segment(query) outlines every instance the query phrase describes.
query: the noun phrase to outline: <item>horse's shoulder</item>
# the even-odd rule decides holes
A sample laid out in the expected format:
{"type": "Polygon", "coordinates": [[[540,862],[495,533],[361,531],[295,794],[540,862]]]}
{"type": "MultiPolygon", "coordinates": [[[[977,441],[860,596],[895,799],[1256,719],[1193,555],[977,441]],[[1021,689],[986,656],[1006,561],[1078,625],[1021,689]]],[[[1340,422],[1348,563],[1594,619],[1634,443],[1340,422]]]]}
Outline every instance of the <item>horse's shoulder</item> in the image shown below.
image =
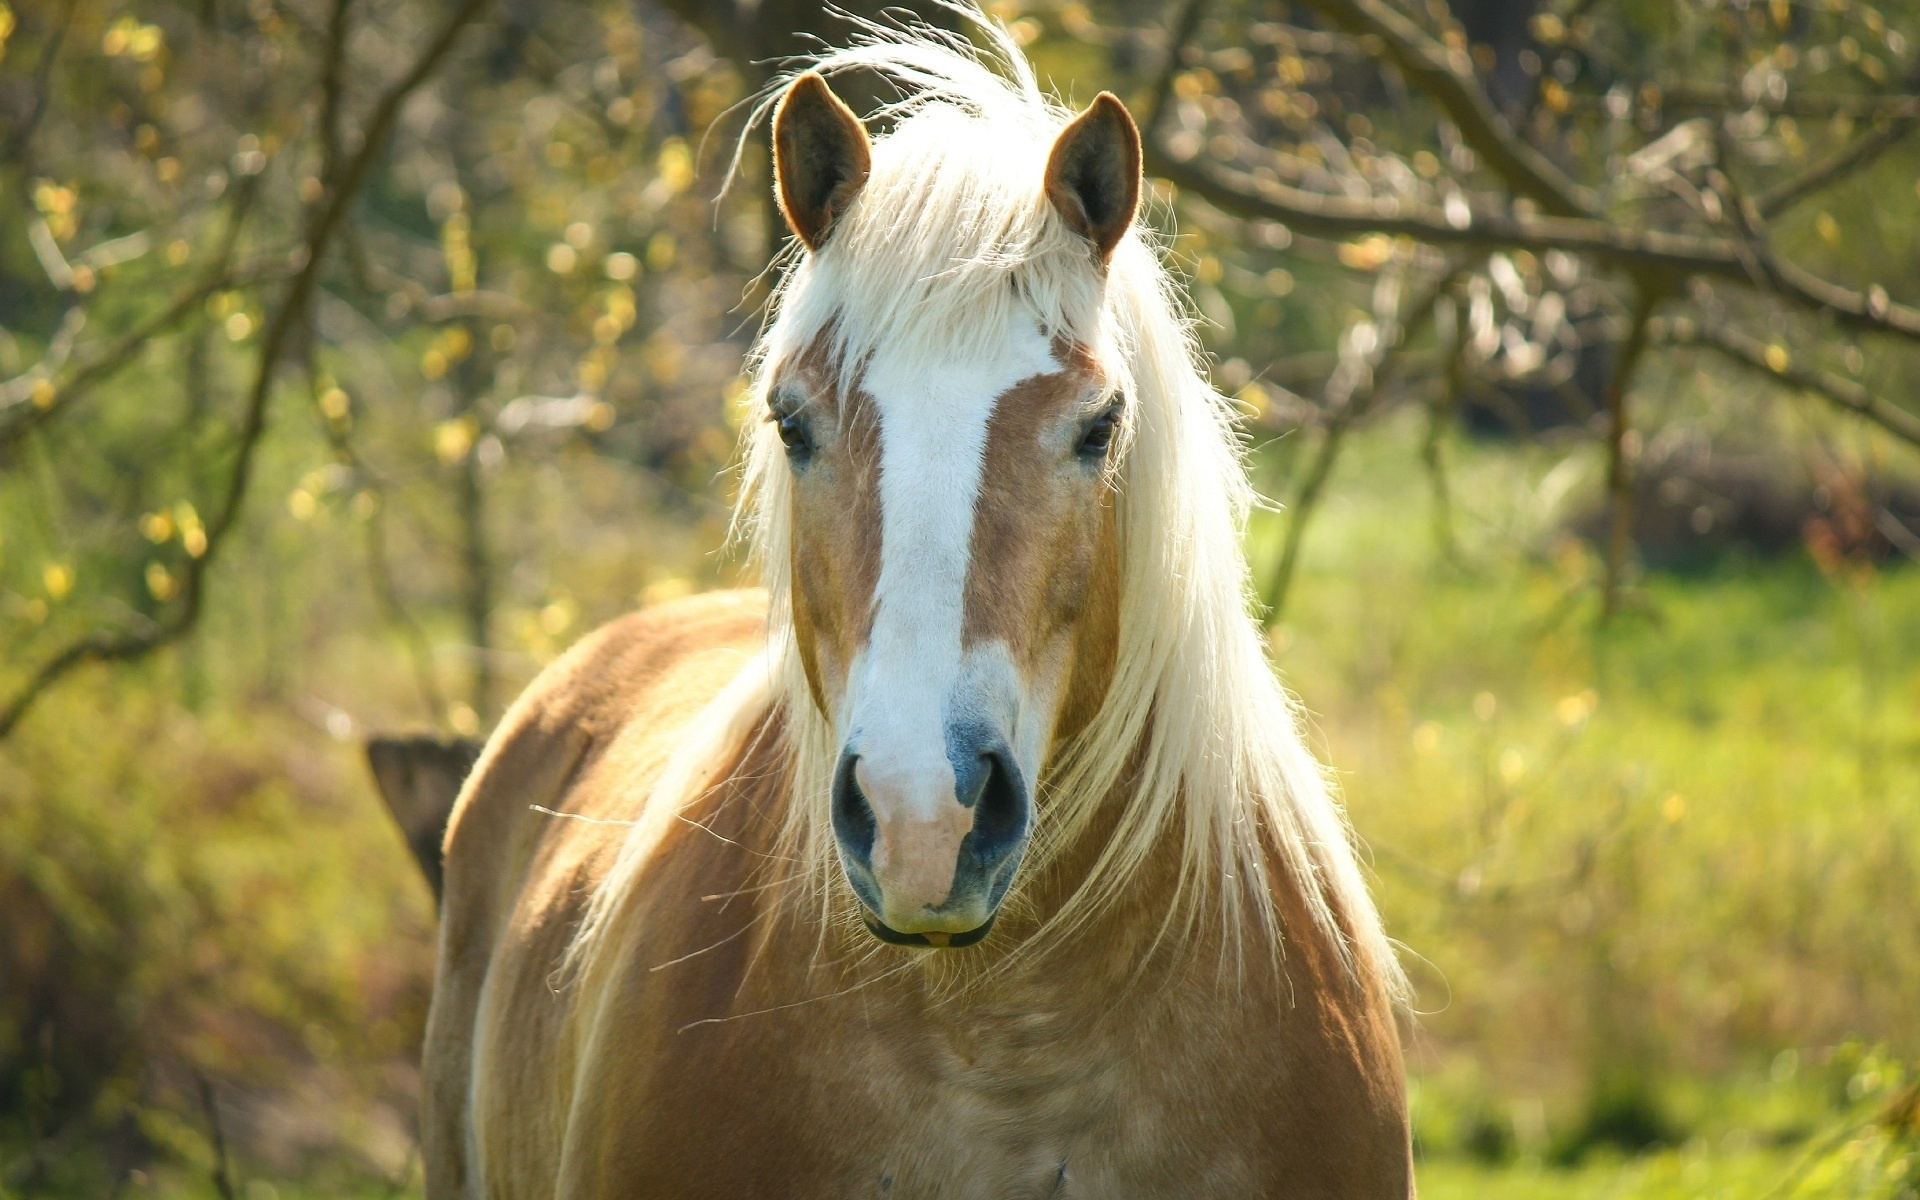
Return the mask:
{"type": "Polygon", "coordinates": [[[763,592],[742,590],[708,593],[644,609],[615,619],[588,634],[537,676],[501,721],[473,774],[480,781],[513,759],[549,757],[557,748],[572,754],[584,743],[603,743],[619,735],[644,705],[677,682],[689,660],[707,651],[735,655],[756,651],[764,639],[766,603],[763,592]]]}
{"type": "Polygon", "coordinates": [[[607,623],[585,637],[539,675],[503,722],[502,732],[512,736],[517,725],[540,729],[575,728],[602,737],[618,731],[634,716],[634,707],[670,681],[687,659],[707,651],[753,652],[765,641],[766,594],[755,589],[707,593],[633,612],[607,623]]]}

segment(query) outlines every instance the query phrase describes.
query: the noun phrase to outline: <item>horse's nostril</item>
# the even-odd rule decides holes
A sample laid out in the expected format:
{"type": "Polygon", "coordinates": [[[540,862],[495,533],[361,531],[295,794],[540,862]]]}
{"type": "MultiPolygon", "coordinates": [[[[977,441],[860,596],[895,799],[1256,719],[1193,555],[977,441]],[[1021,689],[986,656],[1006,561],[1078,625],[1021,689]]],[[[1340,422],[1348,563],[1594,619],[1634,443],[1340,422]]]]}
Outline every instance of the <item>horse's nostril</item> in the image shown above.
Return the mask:
{"type": "Polygon", "coordinates": [[[845,849],[854,854],[863,864],[870,860],[876,827],[874,813],[858,782],[856,774],[857,754],[847,753],[842,756],[835,773],[831,799],[831,820],[837,838],[845,849]]]}
{"type": "Polygon", "coordinates": [[[997,750],[981,755],[982,771],[972,805],[975,810],[973,833],[976,849],[982,858],[995,858],[1025,837],[1029,821],[1027,799],[1016,768],[1003,752],[997,750]]]}

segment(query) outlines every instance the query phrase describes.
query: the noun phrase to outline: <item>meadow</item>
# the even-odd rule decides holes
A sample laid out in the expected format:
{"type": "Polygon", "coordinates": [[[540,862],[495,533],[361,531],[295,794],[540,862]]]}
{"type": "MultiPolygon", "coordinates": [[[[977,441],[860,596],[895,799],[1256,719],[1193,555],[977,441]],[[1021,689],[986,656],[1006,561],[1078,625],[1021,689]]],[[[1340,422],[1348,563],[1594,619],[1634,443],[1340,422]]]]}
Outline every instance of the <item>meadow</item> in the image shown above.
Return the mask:
{"type": "MultiPolygon", "coordinates": [[[[1565,527],[1592,491],[1597,463],[1536,448],[1451,438],[1455,544],[1435,545],[1426,479],[1402,469],[1421,430],[1401,419],[1360,438],[1313,530],[1292,605],[1272,636],[1276,656],[1345,792],[1382,903],[1420,995],[1410,1060],[1423,1195],[1442,1197],[1902,1197],[1920,1183],[1914,1080],[1920,805],[1920,572],[1895,564],[1828,573],[1802,553],[1767,562],[1736,551],[1690,572],[1641,576],[1630,612],[1596,628],[1593,550],[1565,527]]],[[[411,1148],[415,1050],[431,972],[432,906],[359,761],[358,737],[393,720],[408,686],[393,647],[365,633],[343,588],[306,592],[296,571],[277,611],[233,602],[213,615],[224,654],[187,648],[130,673],[95,672],[56,696],[0,757],[15,962],[45,993],[9,993],[11,1030],[32,1029],[19,1005],[59,1014],[25,1112],[77,1132],[8,1192],[84,1195],[109,1184],[115,1140],[165,1147],[164,1167],[134,1173],[154,1195],[402,1194],[418,1186],[411,1148]],[[88,1087],[85,1112],[63,1100],[88,1087]]],[[[738,564],[695,550],[661,564],[639,536],[578,568],[634,559],[655,596],[730,578],[738,564]]],[[[529,620],[514,653],[522,675],[604,614],[589,607],[568,629],[529,620]]],[[[275,512],[252,531],[263,554],[298,521],[275,512]]],[[[1252,527],[1258,567],[1279,516],[1262,512],[1252,527]]],[[[1284,473],[1288,448],[1270,446],[1255,465],[1284,473]]],[[[600,585],[602,606],[639,601],[600,585]]]]}
{"type": "Polygon", "coordinates": [[[1369,437],[1313,538],[1297,606],[1275,633],[1277,661],[1309,710],[1374,863],[1377,889],[1420,991],[1421,1025],[1414,1046],[1416,1131],[1426,1158],[1425,1193],[1446,1196],[1900,1195],[1915,1184],[1911,1073],[1920,972],[1913,887],[1920,836],[1920,633],[1907,618],[1920,598],[1920,577],[1902,567],[1823,570],[1806,554],[1765,562],[1736,549],[1690,570],[1644,576],[1628,613],[1597,629],[1594,551],[1563,528],[1601,465],[1544,451],[1465,445],[1454,477],[1459,544],[1442,555],[1429,532],[1426,480],[1402,469],[1418,431],[1406,423],[1369,437]]]}
{"type": "MultiPolygon", "coordinates": [[[[1274,501],[1253,514],[1246,540],[1262,595],[1273,595],[1296,513],[1312,511],[1270,647],[1339,786],[1418,996],[1407,1047],[1422,1195],[1449,1200],[1920,1198],[1920,469],[1910,263],[1916,252],[1914,4],[1432,2],[1379,29],[1349,0],[1291,5],[1005,0],[990,6],[1049,78],[1080,99],[1111,86],[1147,126],[1148,222],[1183,281],[1222,390],[1240,399],[1255,484],[1274,501]],[[1768,246],[1825,291],[1721,262],[1637,262],[1617,245],[1647,232],[1768,246]],[[1702,494],[1610,546],[1608,518],[1644,476],[1643,514],[1673,485],[1702,494]],[[1586,250],[1549,245],[1523,215],[1588,205],[1586,250]],[[1380,203],[1414,222],[1391,236],[1372,219],[1380,203]]],[[[726,544],[743,366],[781,236],[763,148],[749,135],[732,190],[719,178],[765,61],[836,25],[823,6],[581,0],[541,5],[97,0],[0,4],[0,190],[29,202],[0,231],[0,1196],[290,1200],[417,1196],[418,1043],[431,990],[436,913],[365,768],[364,739],[393,732],[480,736],[539,668],[592,628],[638,606],[751,579],[726,544]],[[64,668],[72,649],[105,643],[126,661],[64,668]]]]}

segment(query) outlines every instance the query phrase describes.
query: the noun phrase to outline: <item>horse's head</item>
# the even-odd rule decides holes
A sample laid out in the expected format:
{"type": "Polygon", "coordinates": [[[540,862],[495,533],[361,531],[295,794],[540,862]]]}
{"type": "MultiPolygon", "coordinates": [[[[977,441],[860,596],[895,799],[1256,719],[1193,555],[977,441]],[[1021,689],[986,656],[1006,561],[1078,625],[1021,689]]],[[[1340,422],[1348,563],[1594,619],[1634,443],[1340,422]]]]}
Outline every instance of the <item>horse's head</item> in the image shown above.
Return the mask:
{"type": "MultiPolygon", "coordinates": [[[[838,742],[830,805],[840,860],[875,935],[905,945],[962,946],[984,938],[1024,856],[1034,825],[1034,788],[1050,752],[1095,714],[1113,673],[1120,611],[1113,490],[1128,412],[1113,375],[1089,342],[1047,328],[1006,274],[987,302],[954,305],[956,328],[921,322],[911,338],[870,339],[855,357],[836,352],[836,322],[853,320],[862,280],[886,288],[890,239],[911,238],[913,220],[951,220],[953,212],[877,211],[913,190],[880,188],[890,161],[817,73],[792,83],[773,118],[777,195],[788,222],[811,257],[812,286],[841,293],[805,343],[793,343],[767,363],[767,409],[788,458],[789,574],[793,628],[810,690],[838,742]]],[[[1134,219],[1141,182],[1139,135],[1121,102],[1104,93],[1053,140],[1020,215],[1070,262],[1061,286],[1098,297],[1110,258],[1134,219]]],[[[923,279],[919,303],[939,309],[945,283],[938,267],[923,279]]]]}

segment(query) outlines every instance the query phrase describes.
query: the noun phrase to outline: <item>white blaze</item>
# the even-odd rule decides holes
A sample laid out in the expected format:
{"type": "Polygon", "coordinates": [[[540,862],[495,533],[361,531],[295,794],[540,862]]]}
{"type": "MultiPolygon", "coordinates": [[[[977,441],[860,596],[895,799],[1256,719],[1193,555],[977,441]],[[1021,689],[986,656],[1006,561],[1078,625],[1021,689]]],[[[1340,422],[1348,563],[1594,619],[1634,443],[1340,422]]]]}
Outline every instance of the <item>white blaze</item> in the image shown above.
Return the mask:
{"type": "Polygon", "coordinates": [[[1047,339],[1030,319],[1013,319],[996,341],[1002,353],[983,360],[957,361],[948,355],[881,350],[871,361],[862,381],[878,410],[881,452],[880,480],[881,556],[871,637],[852,669],[843,726],[861,760],[861,779],[872,800],[901,802],[912,819],[930,819],[954,794],[954,774],[947,756],[946,735],[954,686],[961,679],[964,602],[975,503],[979,492],[989,420],[997,397],[1024,379],[1058,369],[1047,339]]]}

